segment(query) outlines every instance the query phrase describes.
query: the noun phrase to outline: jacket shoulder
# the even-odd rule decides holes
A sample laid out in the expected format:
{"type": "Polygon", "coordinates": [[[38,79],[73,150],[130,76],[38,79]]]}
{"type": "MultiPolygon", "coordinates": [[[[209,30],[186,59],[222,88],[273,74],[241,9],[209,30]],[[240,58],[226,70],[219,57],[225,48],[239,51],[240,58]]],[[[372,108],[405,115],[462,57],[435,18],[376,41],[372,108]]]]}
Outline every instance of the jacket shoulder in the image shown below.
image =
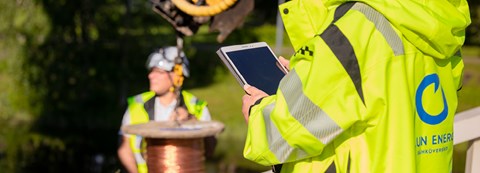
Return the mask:
{"type": "Polygon", "coordinates": [[[128,104],[131,104],[136,102],[140,103],[144,103],[145,102],[151,98],[155,96],[155,93],[151,91],[146,91],[148,92],[144,92],[136,95],[131,96],[127,98],[128,104]]]}

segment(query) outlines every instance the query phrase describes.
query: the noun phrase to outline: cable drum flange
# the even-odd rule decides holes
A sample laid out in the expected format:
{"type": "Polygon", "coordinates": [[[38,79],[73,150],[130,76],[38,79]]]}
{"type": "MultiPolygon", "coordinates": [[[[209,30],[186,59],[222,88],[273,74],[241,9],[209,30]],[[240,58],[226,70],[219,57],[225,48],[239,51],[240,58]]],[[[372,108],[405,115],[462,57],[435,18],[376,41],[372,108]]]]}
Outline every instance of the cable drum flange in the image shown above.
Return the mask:
{"type": "Polygon", "coordinates": [[[137,135],[148,138],[164,138],[168,139],[173,138],[201,138],[211,136],[218,134],[223,131],[224,127],[223,123],[216,121],[189,121],[177,123],[173,121],[164,121],[156,122],[152,121],[147,123],[131,125],[125,126],[121,128],[124,133],[137,135]]]}

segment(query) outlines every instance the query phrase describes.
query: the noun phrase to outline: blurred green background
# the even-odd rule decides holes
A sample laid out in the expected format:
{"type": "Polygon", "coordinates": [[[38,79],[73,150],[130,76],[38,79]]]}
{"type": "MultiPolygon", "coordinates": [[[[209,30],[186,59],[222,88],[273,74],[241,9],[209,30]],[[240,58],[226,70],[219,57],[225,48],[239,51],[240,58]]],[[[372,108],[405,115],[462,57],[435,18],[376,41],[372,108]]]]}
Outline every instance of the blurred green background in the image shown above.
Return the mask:
{"type": "MultiPolygon", "coordinates": [[[[0,0],[0,172],[16,173],[33,172],[118,172],[121,168],[116,156],[119,129],[122,116],[126,108],[126,97],[148,90],[147,73],[144,65],[148,55],[154,48],[175,44],[174,30],[165,20],[152,11],[149,1],[139,0],[84,0],[80,1],[66,0],[0,0]]],[[[195,36],[185,37],[185,51],[190,60],[192,75],[185,83],[185,88],[207,101],[214,120],[222,121],[226,126],[225,131],[219,135],[219,142],[214,158],[208,160],[209,169],[213,169],[219,172],[260,172],[269,169],[251,162],[243,158],[242,153],[246,130],[246,125],[241,114],[241,98],[243,91],[221,62],[215,53],[219,46],[264,41],[275,46],[276,1],[256,0],[254,11],[247,17],[243,26],[235,30],[221,45],[215,41],[217,34],[208,32],[208,25],[203,25],[195,36]]],[[[464,88],[459,92],[459,112],[475,107],[480,105],[480,2],[470,0],[472,24],[468,29],[466,43],[463,51],[465,58],[464,88]]],[[[455,145],[454,172],[464,172],[466,144],[455,145]]],[[[284,36],[284,46],[278,54],[289,58],[292,52],[288,39],[284,36]]]]}

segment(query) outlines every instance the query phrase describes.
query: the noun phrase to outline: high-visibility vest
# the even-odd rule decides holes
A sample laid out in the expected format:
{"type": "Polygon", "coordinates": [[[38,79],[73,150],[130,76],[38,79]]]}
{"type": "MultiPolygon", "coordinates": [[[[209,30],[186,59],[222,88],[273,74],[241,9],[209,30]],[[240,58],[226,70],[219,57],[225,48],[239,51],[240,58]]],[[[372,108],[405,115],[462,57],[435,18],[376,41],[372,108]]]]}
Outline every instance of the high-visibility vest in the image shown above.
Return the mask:
{"type": "Polygon", "coordinates": [[[325,172],[330,165],[334,164],[337,172],[376,173],[452,172],[453,134],[454,113],[457,107],[457,91],[461,86],[463,62],[459,52],[464,40],[465,29],[470,23],[468,8],[465,0],[452,2],[443,0],[435,1],[425,1],[395,0],[388,1],[378,0],[345,3],[338,0],[293,0],[281,5],[279,10],[282,15],[288,35],[296,52],[290,60],[290,71],[281,81],[276,94],[264,98],[256,105],[251,108],[243,157],[263,165],[279,165],[282,173],[294,173],[325,172]]]}
{"type": "MultiPolygon", "coordinates": [[[[153,107],[154,109],[155,92],[150,91],[128,98],[128,108],[130,116],[130,124],[136,124],[145,123],[151,120],[154,120],[154,114],[153,107]]],[[[207,104],[207,102],[198,99],[192,94],[186,91],[182,91],[181,94],[186,107],[189,113],[193,115],[198,119],[201,119],[202,114],[207,104]]],[[[145,145],[146,143],[141,141],[143,140],[141,136],[134,135],[130,135],[129,140],[130,148],[132,149],[137,164],[137,168],[139,173],[147,173],[148,171],[146,163],[142,155],[142,146],[139,146],[139,144],[145,145]]]]}

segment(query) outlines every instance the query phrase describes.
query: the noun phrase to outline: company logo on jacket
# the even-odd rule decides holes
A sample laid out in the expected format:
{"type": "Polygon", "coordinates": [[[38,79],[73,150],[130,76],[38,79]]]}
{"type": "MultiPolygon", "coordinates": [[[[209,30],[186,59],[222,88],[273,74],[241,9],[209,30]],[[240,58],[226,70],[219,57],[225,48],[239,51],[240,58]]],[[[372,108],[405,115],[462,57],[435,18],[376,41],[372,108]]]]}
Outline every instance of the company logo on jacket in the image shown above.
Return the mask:
{"type": "Polygon", "coordinates": [[[426,76],[425,76],[418,87],[416,91],[415,99],[416,109],[419,116],[422,121],[428,124],[433,125],[439,124],[445,120],[448,114],[448,107],[446,98],[442,87],[441,89],[439,78],[437,74],[431,74],[426,76]],[[441,98],[443,103],[443,108],[441,112],[437,114],[433,113],[431,114],[432,110],[426,110],[426,107],[424,107],[424,96],[427,96],[428,100],[428,102],[432,102],[439,101],[439,97],[428,97],[436,94],[440,94],[437,92],[441,92],[441,98]],[[433,94],[430,89],[426,89],[433,85],[433,94]],[[437,100],[432,100],[429,98],[434,98],[437,100]]]}

